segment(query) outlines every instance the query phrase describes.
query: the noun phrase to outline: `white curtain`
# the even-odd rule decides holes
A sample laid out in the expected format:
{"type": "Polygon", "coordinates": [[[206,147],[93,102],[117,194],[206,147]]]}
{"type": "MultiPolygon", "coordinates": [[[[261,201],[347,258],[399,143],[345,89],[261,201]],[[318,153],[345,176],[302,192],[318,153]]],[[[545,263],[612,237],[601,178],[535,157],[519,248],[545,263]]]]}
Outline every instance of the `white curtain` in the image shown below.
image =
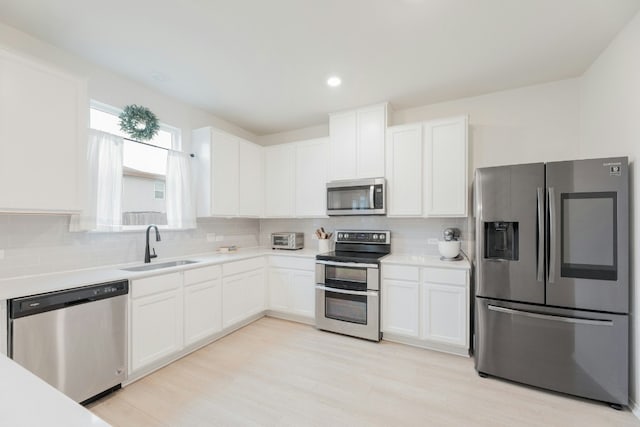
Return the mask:
{"type": "Polygon", "coordinates": [[[196,221],[195,208],[191,188],[191,159],[188,154],[172,150],[169,150],[167,158],[166,191],[167,220],[169,228],[183,229],[196,228],[196,221]]]}
{"type": "Polygon", "coordinates": [[[71,225],[71,231],[89,230],[96,231],[119,231],[122,227],[122,189],[123,167],[123,141],[122,137],[91,129],[89,133],[89,140],[87,150],[87,180],[85,184],[86,194],[86,205],[81,216],[72,218],[71,225]]]}

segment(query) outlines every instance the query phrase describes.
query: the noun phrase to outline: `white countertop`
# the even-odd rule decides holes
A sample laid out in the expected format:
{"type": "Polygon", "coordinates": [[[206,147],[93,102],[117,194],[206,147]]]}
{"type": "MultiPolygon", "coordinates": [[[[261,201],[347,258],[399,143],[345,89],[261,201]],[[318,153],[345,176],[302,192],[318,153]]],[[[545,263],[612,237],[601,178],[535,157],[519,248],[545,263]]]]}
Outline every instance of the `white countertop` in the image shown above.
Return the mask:
{"type": "Polygon", "coordinates": [[[110,427],[108,424],[85,408],[5,356],[0,355],[0,397],[0,426],[21,427],[46,426],[51,427],[110,427]]]}
{"type": "Polygon", "coordinates": [[[471,265],[467,257],[463,255],[463,259],[459,261],[445,261],[440,259],[440,256],[434,255],[402,254],[390,254],[382,259],[382,264],[395,264],[416,266],[423,267],[430,267],[454,269],[461,269],[470,270],[471,265]]]}
{"type": "Polygon", "coordinates": [[[275,255],[291,257],[314,258],[318,250],[306,249],[293,251],[279,250],[273,250],[269,248],[248,248],[229,253],[209,253],[183,256],[178,258],[164,259],[156,259],[151,263],[162,263],[180,259],[199,261],[196,263],[147,271],[134,272],[121,269],[141,265],[143,263],[136,263],[56,273],[10,278],[0,280],[0,300],[30,295],[119,280],[134,279],[213,265],[268,255],[275,255]]]}

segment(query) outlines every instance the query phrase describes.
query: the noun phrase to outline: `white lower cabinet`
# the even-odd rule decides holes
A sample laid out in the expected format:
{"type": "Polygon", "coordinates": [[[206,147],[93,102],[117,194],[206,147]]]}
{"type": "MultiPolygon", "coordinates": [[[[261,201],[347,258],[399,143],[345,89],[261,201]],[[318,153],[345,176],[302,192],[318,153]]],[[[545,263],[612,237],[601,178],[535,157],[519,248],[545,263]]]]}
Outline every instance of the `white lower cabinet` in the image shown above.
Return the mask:
{"type": "Polygon", "coordinates": [[[299,316],[310,319],[315,318],[315,274],[314,259],[291,258],[273,255],[270,259],[269,282],[269,304],[268,308],[272,311],[284,314],[299,316]]]}
{"type": "Polygon", "coordinates": [[[264,258],[257,258],[249,260],[233,262],[223,266],[222,292],[223,307],[222,312],[222,321],[223,329],[243,321],[252,316],[259,313],[265,309],[265,279],[264,258]]]}
{"type": "Polygon", "coordinates": [[[222,329],[222,289],[221,278],[191,285],[185,286],[184,291],[184,338],[186,346],[196,343],[218,332],[222,329]]]}
{"type": "Polygon", "coordinates": [[[420,346],[467,355],[469,350],[469,282],[467,269],[420,268],[416,266],[382,265],[382,330],[386,338],[420,346]]]}
{"type": "Polygon", "coordinates": [[[182,299],[182,272],[131,281],[131,314],[130,355],[129,372],[135,372],[152,364],[181,350],[183,346],[182,328],[183,322],[182,299]]]}
{"type": "Polygon", "coordinates": [[[464,285],[439,284],[426,282],[422,284],[422,314],[421,323],[423,327],[421,336],[425,339],[463,346],[467,345],[467,300],[466,289],[464,285]]]}

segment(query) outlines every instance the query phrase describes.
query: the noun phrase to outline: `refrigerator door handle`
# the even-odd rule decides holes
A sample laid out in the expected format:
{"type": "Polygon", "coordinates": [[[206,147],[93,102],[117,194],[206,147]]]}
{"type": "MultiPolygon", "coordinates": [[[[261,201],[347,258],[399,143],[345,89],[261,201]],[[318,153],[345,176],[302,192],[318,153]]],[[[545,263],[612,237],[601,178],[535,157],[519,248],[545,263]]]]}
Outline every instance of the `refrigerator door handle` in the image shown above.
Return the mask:
{"type": "Polygon", "coordinates": [[[567,317],[563,316],[549,315],[533,312],[519,310],[502,307],[489,304],[488,309],[492,311],[504,313],[539,319],[568,323],[584,325],[613,326],[613,320],[608,320],[591,319],[567,317]]]}
{"type": "Polygon", "coordinates": [[[538,246],[537,261],[537,282],[543,282],[544,278],[544,234],[544,192],[542,187],[537,187],[537,242],[538,246]]]}
{"type": "Polygon", "coordinates": [[[556,214],[555,191],[553,187],[549,187],[548,190],[549,222],[549,254],[548,277],[548,283],[554,283],[556,264],[556,241],[557,235],[556,218],[556,214]]]}

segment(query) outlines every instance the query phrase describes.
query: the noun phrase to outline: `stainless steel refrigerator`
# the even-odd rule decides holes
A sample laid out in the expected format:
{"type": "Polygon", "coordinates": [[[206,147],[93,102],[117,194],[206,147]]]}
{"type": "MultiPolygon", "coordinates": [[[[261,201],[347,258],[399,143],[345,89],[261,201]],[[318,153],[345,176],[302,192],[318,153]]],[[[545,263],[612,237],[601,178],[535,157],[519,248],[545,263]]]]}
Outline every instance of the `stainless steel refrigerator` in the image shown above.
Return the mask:
{"type": "Polygon", "coordinates": [[[535,386],[610,403],[615,407],[628,404],[629,278],[629,246],[628,159],[623,157],[506,166],[476,169],[474,182],[476,233],[475,329],[475,353],[476,369],[481,376],[491,375],[535,386]]]}

